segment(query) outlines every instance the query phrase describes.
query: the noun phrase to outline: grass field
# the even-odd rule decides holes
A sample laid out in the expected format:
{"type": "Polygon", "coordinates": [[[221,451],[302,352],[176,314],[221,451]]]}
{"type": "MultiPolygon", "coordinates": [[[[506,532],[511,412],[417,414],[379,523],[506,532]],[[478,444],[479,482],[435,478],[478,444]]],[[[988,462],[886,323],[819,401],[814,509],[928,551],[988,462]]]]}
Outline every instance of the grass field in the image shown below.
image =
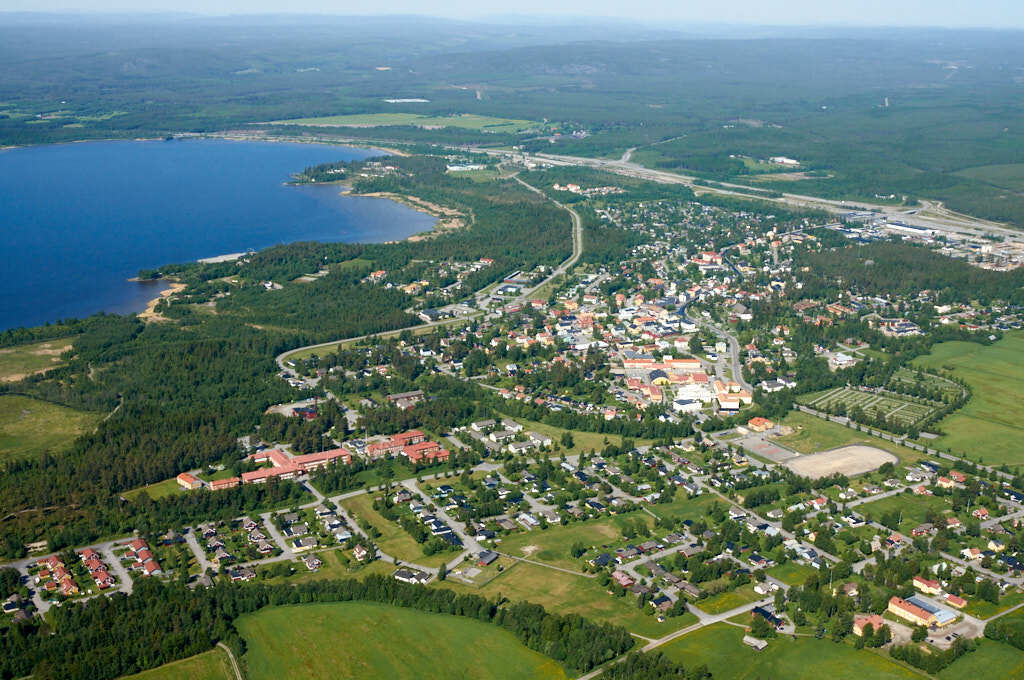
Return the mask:
{"type": "Polygon", "coordinates": [[[871,415],[878,413],[905,426],[911,426],[926,418],[936,411],[936,406],[917,403],[909,399],[892,394],[874,394],[847,387],[842,387],[801,396],[799,402],[820,410],[830,410],[840,405],[844,405],[848,412],[855,408],[859,408],[865,413],[871,415]]]}
{"type": "Polygon", "coordinates": [[[424,555],[421,545],[417,542],[397,524],[386,519],[372,507],[373,497],[367,494],[363,494],[342,501],[342,505],[358,519],[367,521],[381,532],[381,537],[374,539],[378,548],[383,552],[404,562],[411,562],[422,566],[436,567],[455,558],[458,553],[454,552],[439,553],[429,556],[424,555]]]}
{"type": "Polygon", "coordinates": [[[936,345],[931,353],[916,360],[915,364],[927,369],[948,370],[966,381],[972,389],[972,397],[964,407],[942,420],[938,426],[947,434],[931,442],[935,448],[948,449],[977,461],[979,457],[987,464],[1024,464],[1024,457],[1018,444],[1024,433],[1024,356],[1024,332],[1007,333],[1000,341],[989,346],[965,342],[950,342],[936,345]]]}
{"type": "Polygon", "coordinates": [[[1012,589],[1008,589],[1006,593],[1000,597],[1000,602],[996,604],[977,598],[971,598],[968,604],[963,611],[968,614],[980,619],[986,619],[1019,604],[1024,601],[1024,593],[1017,592],[1012,589]]]}
{"type": "Polygon", "coordinates": [[[165,480],[124,492],[122,496],[128,500],[132,500],[144,491],[154,500],[172,495],[185,493],[185,490],[177,482],[175,478],[165,480]]]}
{"type": "Polygon", "coordinates": [[[234,675],[226,653],[219,649],[213,650],[171,663],[137,674],[123,677],[123,680],[234,680],[234,675]]]}
{"type": "Polygon", "coordinates": [[[2,395],[0,399],[0,458],[28,458],[47,452],[62,452],[80,435],[92,429],[102,416],[96,413],[84,412],[19,395],[2,395]]]}
{"type": "Polygon", "coordinates": [[[783,564],[772,567],[766,571],[768,575],[790,586],[798,586],[804,584],[810,575],[819,573],[814,568],[798,564],[791,561],[783,564]]]}
{"type": "Polygon", "coordinates": [[[902,512],[902,521],[899,528],[902,532],[908,532],[925,521],[928,510],[933,510],[941,514],[952,507],[942,498],[933,496],[919,496],[903,493],[892,496],[857,506],[856,510],[860,513],[877,521],[884,515],[894,512],[902,512]]]}
{"type": "Polygon", "coordinates": [[[980,640],[978,650],[963,656],[938,674],[939,680],[975,680],[982,677],[989,678],[1024,678],[1024,652],[1008,644],[987,640],[980,640]]]}
{"type": "Polygon", "coordinates": [[[744,629],[724,623],[718,623],[690,633],[659,648],[665,655],[689,668],[705,664],[716,680],[748,680],[775,678],[818,680],[825,677],[829,680],[900,680],[928,677],[903,667],[880,654],[863,650],[855,650],[852,645],[811,638],[780,637],[770,641],[767,648],[759,652],[741,643],[744,629]]]}
{"type": "Polygon", "coordinates": [[[564,670],[554,661],[525,647],[510,633],[498,627],[472,619],[429,613],[377,604],[351,602],[267,608],[237,620],[236,625],[249,647],[244,657],[250,680],[305,680],[309,678],[360,678],[423,679],[474,678],[497,680],[519,678],[557,679],[566,677],[564,670]]]}
{"type": "Polygon", "coordinates": [[[525,600],[560,613],[575,613],[597,622],[615,623],[624,627],[632,633],[651,638],[657,638],[695,623],[696,617],[689,613],[679,617],[668,618],[665,623],[659,623],[650,613],[650,606],[644,611],[638,610],[636,599],[630,595],[619,597],[612,596],[594,579],[574,575],[544,567],[522,562],[518,562],[480,588],[447,581],[439,586],[466,592],[472,592],[491,597],[502,596],[514,602],[525,600]]]}
{"type": "Polygon", "coordinates": [[[578,571],[582,566],[581,561],[572,557],[570,553],[572,546],[578,542],[588,547],[598,546],[622,540],[622,526],[626,523],[634,524],[638,518],[649,526],[653,525],[653,518],[642,511],[638,511],[617,516],[572,523],[566,526],[552,525],[547,530],[535,530],[510,536],[503,539],[500,548],[502,552],[515,556],[524,557],[578,571]],[[522,548],[534,545],[538,550],[531,550],[529,556],[522,548]]]}
{"type": "Polygon", "coordinates": [[[793,434],[772,438],[781,444],[798,452],[806,454],[823,451],[849,445],[860,444],[876,447],[894,454],[905,464],[915,462],[926,456],[922,453],[821,418],[797,411],[792,411],[782,420],[782,424],[790,426],[795,430],[793,434]]]}
{"type": "Polygon", "coordinates": [[[60,355],[66,350],[71,348],[71,343],[66,339],[55,340],[4,348],[0,349],[0,382],[16,381],[26,376],[61,365],[60,355]]]}
{"type": "Polygon", "coordinates": [[[324,127],[369,127],[392,126],[412,126],[426,128],[454,127],[478,131],[515,134],[528,129],[541,127],[540,123],[528,120],[520,120],[468,114],[461,114],[450,116],[434,116],[405,113],[376,113],[305,118],[277,121],[276,124],[324,127]]]}
{"type": "MultiPolygon", "coordinates": [[[[574,446],[567,449],[562,447],[561,454],[574,455],[586,451],[602,451],[606,445],[605,440],[615,445],[621,445],[621,437],[616,435],[571,430],[574,441],[574,446]]],[[[569,430],[520,418],[514,418],[501,414],[522,424],[526,430],[536,432],[551,437],[555,443],[560,443],[561,436],[569,430]]],[[[637,439],[635,444],[639,446],[651,444],[651,440],[637,439]]]]}
{"type": "Polygon", "coordinates": [[[760,600],[765,597],[754,592],[752,584],[748,584],[731,591],[727,591],[696,602],[696,606],[708,614],[719,614],[752,602],[760,600]]]}

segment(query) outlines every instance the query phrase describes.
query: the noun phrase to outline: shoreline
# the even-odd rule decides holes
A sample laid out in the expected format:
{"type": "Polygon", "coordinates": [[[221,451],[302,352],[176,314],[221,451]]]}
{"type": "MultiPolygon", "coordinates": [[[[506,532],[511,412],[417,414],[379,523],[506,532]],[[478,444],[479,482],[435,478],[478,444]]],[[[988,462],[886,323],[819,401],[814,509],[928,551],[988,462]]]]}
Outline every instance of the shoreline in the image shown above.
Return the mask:
{"type": "Polygon", "coordinates": [[[156,308],[160,302],[172,296],[185,290],[188,286],[180,281],[169,279],[165,279],[169,282],[169,287],[163,290],[159,295],[148,302],[144,310],[135,314],[139,319],[146,322],[157,321],[165,321],[168,319],[156,312],[156,308]]]}
{"type": "Polygon", "coordinates": [[[402,240],[414,242],[436,237],[445,233],[466,227],[467,225],[464,214],[456,210],[438,205],[413,196],[388,192],[352,193],[352,187],[347,187],[339,193],[359,197],[364,197],[386,199],[431,216],[438,220],[430,231],[414,234],[402,240]]]}

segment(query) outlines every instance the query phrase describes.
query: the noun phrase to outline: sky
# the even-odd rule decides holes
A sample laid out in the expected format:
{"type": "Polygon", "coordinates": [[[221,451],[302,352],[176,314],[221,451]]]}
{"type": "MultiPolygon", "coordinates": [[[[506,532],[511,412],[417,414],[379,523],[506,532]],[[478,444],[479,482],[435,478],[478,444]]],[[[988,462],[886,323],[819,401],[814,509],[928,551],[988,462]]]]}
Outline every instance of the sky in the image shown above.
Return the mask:
{"type": "Polygon", "coordinates": [[[477,0],[376,0],[371,3],[359,0],[217,0],[0,0],[0,11],[35,12],[180,12],[204,14],[305,13],[352,15],[412,14],[467,19],[487,19],[513,10],[517,15],[626,18],[642,23],[670,22],[681,27],[694,23],[793,25],[920,26],[1024,28],[1024,0],[725,0],[561,0],[555,4],[548,0],[518,0],[513,5],[481,2],[477,0]]]}

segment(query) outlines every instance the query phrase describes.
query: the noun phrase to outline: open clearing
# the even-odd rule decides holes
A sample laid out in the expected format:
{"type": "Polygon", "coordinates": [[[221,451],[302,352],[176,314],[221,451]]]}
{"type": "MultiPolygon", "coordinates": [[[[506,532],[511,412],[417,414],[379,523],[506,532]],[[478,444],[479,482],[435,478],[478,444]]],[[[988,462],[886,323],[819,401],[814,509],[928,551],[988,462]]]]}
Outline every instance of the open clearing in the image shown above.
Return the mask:
{"type": "Polygon", "coordinates": [[[220,649],[213,650],[171,663],[137,674],[129,676],[124,676],[122,680],[234,680],[234,675],[230,667],[227,655],[220,649]]]}
{"type": "Polygon", "coordinates": [[[546,567],[523,562],[517,562],[481,587],[457,584],[450,580],[435,585],[463,592],[471,592],[494,598],[501,596],[513,602],[526,601],[543,606],[553,612],[578,614],[593,621],[621,625],[632,633],[651,638],[657,638],[695,623],[697,619],[695,615],[687,613],[682,616],[669,618],[663,623],[658,623],[649,606],[642,610],[638,608],[636,598],[629,594],[621,597],[612,596],[596,579],[570,574],[546,567]]]}
{"type": "Polygon", "coordinates": [[[374,603],[350,602],[266,608],[238,619],[237,626],[248,647],[245,657],[250,680],[306,680],[310,678],[353,678],[426,679],[473,678],[497,680],[523,678],[566,678],[565,672],[556,662],[523,646],[512,634],[496,626],[468,618],[434,614],[374,603]]]}
{"type": "Polygon", "coordinates": [[[864,445],[884,450],[897,456],[903,464],[913,463],[925,457],[923,453],[842,425],[795,410],[785,416],[782,423],[794,429],[792,434],[772,438],[786,447],[804,454],[811,454],[851,445],[864,445]]]}
{"type": "Polygon", "coordinates": [[[1017,678],[1024,677],[1024,652],[1005,643],[984,639],[979,641],[979,647],[975,652],[966,654],[938,674],[939,680],[975,680],[982,677],[993,678],[1017,678]]]}
{"type": "Polygon", "coordinates": [[[542,125],[535,121],[501,118],[471,114],[460,114],[449,116],[434,116],[403,113],[379,113],[331,116],[274,121],[273,124],[321,127],[368,127],[391,126],[412,126],[424,128],[438,128],[451,127],[490,132],[515,134],[531,128],[538,128],[542,125]]]}
{"type": "Polygon", "coordinates": [[[0,382],[12,382],[20,380],[26,376],[53,368],[61,365],[61,354],[72,347],[67,338],[55,340],[4,348],[0,349],[0,382]]]}
{"type": "Polygon", "coordinates": [[[977,460],[981,458],[987,464],[1001,464],[1016,465],[1024,463],[1019,443],[1024,433],[1024,332],[1012,332],[1005,335],[1000,341],[988,346],[967,342],[955,341],[935,345],[931,353],[918,358],[914,363],[926,369],[948,371],[967,382],[972,390],[972,396],[964,407],[940,421],[938,427],[947,434],[931,442],[932,446],[977,460]]]}
{"type": "Polygon", "coordinates": [[[2,395],[0,399],[0,458],[6,459],[34,457],[48,451],[56,453],[66,450],[77,437],[93,428],[102,416],[96,413],[85,412],[19,395],[2,395]]]}
{"type": "Polygon", "coordinates": [[[498,549],[502,552],[518,557],[527,557],[531,559],[578,571],[584,566],[582,560],[573,558],[570,553],[573,545],[580,542],[588,548],[595,547],[611,543],[622,542],[622,527],[627,524],[633,525],[638,519],[650,527],[653,523],[653,517],[641,511],[637,511],[610,517],[580,522],[573,522],[565,526],[553,525],[547,529],[514,534],[503,539],[498,549]]]}
{"type": "Polygon", "coordinates": [[[872,446],[858,445],[849,445],[832,450],[791,459],[784,464],[795,473],[801,476],[817,479],[837,473],[852,476],[875,470],[886,462],[897,463],[899,458],[888,452],[872,446]]]}
{"type": "Polygon", "coordinates": [[[767,648],[759,652],[741,643],[744,629],[724,623],[718,623],[690,633],[659,648],[668,657],[691,668],[706,664],[716,680],[752,680],[758,678],[776,678],[818,680],[825,678],[832,680],[899,680],[928,677],[900,666],[881,654],[867,650],[857,650],[850,644],[819,640],[809,637],[796,639],[783,636],[770,640],[767,648]]]}

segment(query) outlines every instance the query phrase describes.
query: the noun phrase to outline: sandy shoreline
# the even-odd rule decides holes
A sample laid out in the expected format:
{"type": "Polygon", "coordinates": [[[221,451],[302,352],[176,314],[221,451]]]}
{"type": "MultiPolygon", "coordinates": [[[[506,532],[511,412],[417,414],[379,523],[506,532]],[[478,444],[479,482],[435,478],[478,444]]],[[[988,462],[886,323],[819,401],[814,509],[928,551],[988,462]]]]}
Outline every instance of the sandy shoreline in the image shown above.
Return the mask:
{"type": "Polygon", "coordinates": [[[161,292],[159,296],[149,301],[144,311],[137,314],[138,318],[146,322],[155,321],[163,321],[168,320],[156,312],[156,308],[159,303],[177,293],[181,292],[187,288],[186,284],[175,281],[170,283],[170,287],[161,292]]]}
{"type": "MultiPolygon", "coordinates": [[[[350,195],[358,196],[387,199],[438,219],[431,231],[412,235],[405,240],[413,242],[435,237],[449,231],[460,229],[466,226],[465,215],[453,209],[444,207],[413,196],[388,192],[372,192],[374,193],[354,194],[350,195]]],[[[349,194],[352,189],[348,189],[340,193],[349,194]]]]}

